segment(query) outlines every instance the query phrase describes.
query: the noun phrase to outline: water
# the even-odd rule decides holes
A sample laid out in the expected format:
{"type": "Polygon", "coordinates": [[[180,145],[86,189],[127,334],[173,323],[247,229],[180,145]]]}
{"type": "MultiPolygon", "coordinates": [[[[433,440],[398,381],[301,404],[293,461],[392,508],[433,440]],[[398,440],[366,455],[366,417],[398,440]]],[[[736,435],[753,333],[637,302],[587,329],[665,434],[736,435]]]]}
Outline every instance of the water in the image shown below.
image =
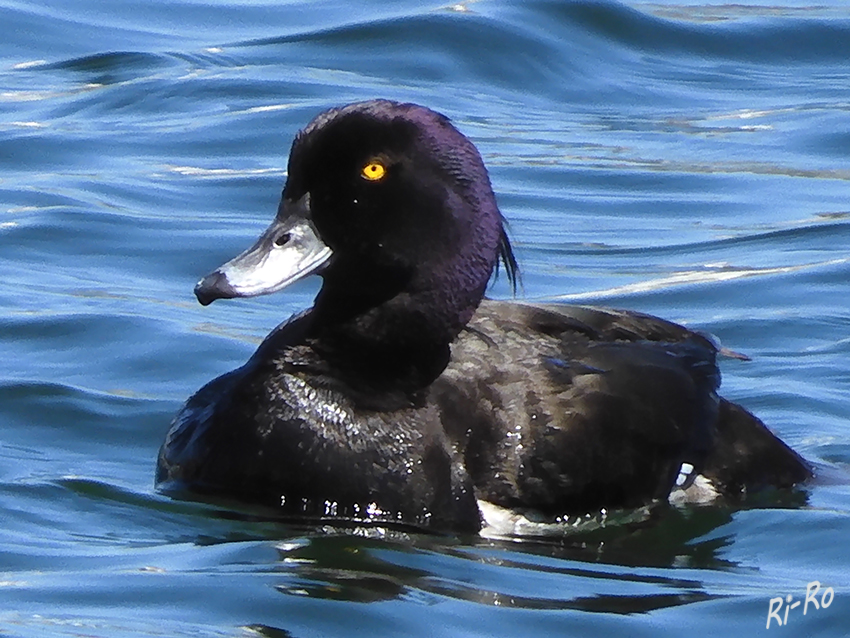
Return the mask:
{"type": "MultiPolygon", "coordinates": [[[[850,448],[847,423],[850,371],[850,9],[840,0],[780,5],[774,1],[653,3],[480,1],[460,4],[168,0],[113,3],[67,0],[51,6],[14,0],[0,3],[0,394],[0,636],[609,636],[847,635],[850,616],[850,448]],[[820,469],[821,479],[800,495],[755,500],[742,510],[714,507],[669,512],[640,525],[611,525],[546,542],[351,533],[282,525],[156,495],[152,483],[157,447],[181,402],[208,380],[242,363],[272,326],[312,301],[315,280],[275,297],[199,306],[191,295],[195,280],[247,246],[272,217],[285,175],[287,149],[296,130],[326,107],[377,96],[419,102],[448,114],[482,149],[521,260],[525,297],[600,303],[655,313],[716,334],[724,344],[753,358],[723,362],[725,395],[753,410],[820,469]],[[798,602],[815,579],[835,593],[829,608],[790,609],[787,626],[766,628],[770,599],[790,594],[798,602]]],[[[503,277],[491,294],[509,295],[503,277]]]]}

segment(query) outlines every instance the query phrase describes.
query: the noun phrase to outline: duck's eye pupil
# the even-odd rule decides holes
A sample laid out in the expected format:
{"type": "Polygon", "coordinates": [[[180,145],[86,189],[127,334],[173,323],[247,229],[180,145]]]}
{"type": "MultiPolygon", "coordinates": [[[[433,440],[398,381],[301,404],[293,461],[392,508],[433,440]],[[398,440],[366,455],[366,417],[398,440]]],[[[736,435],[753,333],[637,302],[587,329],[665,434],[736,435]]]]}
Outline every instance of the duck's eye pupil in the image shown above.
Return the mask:
{"type": "Polygon", "coordinates": [[[386,173],[386,168],[381,162],[373,161],[366,164],[363,168],[361,172],[362,177],[370,181],[376,181],[382,179],[386,173]]]}
{"type": "Polygon", "coordinates": [[[277,247],[281,247],[285,245],[290,241],[291,237],[289,233],[285,233],[274,239],[274,243],[277,247]]]}

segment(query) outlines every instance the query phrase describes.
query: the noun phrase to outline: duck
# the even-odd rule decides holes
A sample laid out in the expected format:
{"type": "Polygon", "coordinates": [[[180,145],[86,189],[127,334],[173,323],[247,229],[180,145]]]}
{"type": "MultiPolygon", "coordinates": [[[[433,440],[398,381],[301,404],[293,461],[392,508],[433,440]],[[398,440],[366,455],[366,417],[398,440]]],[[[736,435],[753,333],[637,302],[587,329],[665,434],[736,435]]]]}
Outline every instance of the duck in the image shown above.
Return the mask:
{"type": "Polygon", "coordinates": [[[696,501],[737,497],[766,488],[789,489],[812,478],[812,467],[745,408],[721,397],[718,359],[727,353],[711,336],[644,313],[597,307],[484,299],[489,282],[503,268],[515,292],[519,270],[487,170],[475,145],[444,116],[421,105],[379,99],[333,108],[316,116],[292,141],[285,185],[274,220],[252,247],[200,280],[194,290],[199,303],[274,293],[314,273],[323,280],[312,306],[274,328],[244,365],[211,381],[187,400],[172,422],[157,459],[156,488],[174,497],[261,506],[285,518],[355,524],[365,523],[451,533],[481,533],[493,512],[513,512],[546,520],[669,503],[692,492],[696,501]]]}

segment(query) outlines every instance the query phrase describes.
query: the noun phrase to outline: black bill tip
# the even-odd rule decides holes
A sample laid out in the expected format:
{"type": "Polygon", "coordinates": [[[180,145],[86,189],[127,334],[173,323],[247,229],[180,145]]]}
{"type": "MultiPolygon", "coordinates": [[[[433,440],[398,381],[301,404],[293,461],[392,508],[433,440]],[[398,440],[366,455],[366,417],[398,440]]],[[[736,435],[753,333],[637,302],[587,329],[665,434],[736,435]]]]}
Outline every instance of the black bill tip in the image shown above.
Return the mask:
{"type": "Polygon", "coordinates": [[[206,306],[218,299],[236,297],[237,293],[229,282],[225,274],[218,269],[208,275],[198,282],[194,289],[195,296],[201,305],[206,306]]]}

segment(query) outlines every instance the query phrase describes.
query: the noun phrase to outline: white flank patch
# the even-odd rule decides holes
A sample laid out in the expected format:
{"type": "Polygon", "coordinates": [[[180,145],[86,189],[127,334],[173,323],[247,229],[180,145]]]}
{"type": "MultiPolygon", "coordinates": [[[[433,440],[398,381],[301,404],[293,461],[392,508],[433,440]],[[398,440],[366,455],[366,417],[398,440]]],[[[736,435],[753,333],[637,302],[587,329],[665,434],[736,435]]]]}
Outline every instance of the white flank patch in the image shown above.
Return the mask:
{"type": "Polygon", "coordinates": [[[688,504],[705,504],[713,502],[719,495],[718,491],[714,486],[711,481],[702,475],[697,475],[689,486],[683,489],[677,485],[671,492],[668,498],[669,503],[676,506],[680,506],[688,504]]]}
{"type": "Polygon", "coordinates": [[[609,524],[618,525],[644,520],[648,517],[650,508],[646,506],[628,511],[618,511],[610,515],[606,509],[583,515],[560,516],[553,520],[537,515],[532,511],[524,512],[513,510],[479,499],[477,503],[484,523],[479,535],[485,538],[500,539],[523,537],[544,537],[563,536],[579,532],[585,532],[605,527],[609,524]]]}

